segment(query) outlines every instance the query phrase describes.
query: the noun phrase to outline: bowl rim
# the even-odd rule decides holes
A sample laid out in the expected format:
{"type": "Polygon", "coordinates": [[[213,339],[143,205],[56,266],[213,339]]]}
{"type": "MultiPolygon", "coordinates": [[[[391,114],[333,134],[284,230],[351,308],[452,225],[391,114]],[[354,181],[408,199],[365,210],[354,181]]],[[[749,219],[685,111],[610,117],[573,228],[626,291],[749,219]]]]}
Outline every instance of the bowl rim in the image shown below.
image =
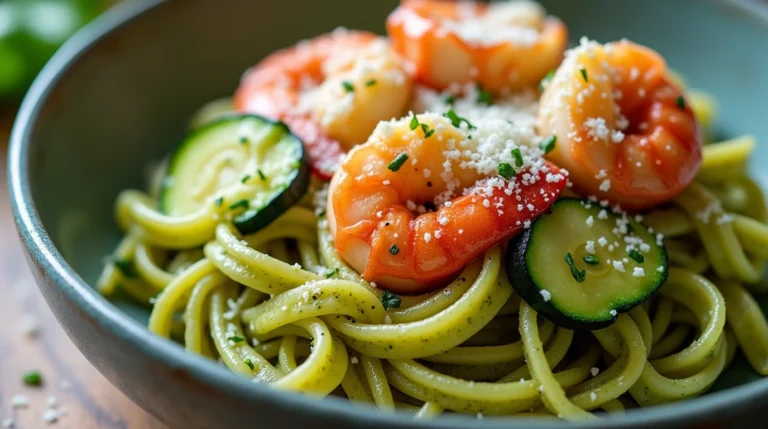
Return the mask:
{"type": "MultiPolygon", "coordinates": [[[[112,304],[84,281],[65,261],[54,245],[43,225],[32,197],[29,170],[29,151],[32,144],[32,133],[53,89],[72,68],[75,63],[104,38],[166,3],[162,0],[126,1],[113,7],[77,33],[60,48],[37,77],[23,100],[12,129],[8,155],[8,177],[9,195],[15,224],[31,262],[38,266],[66,296],[103,330],[123,338],[150,359],[161,362],[167,367],[185,370],[196,380],[223,392],[267,405],[286,412],[304,411],[326,421],[351,422],[357,425],[407,429],[416,428],[465,429],[469,425],[486,429],[535,428],[585,428],[642,427],[660,423],[684,425],[703,420],[707,416],[739,413],[755,406],[753,401],[761,397],[768,398],[768,378],[756,381],[682,402],[657,406],[588,422],[545,421],[520,418],[516,420],[488,418],[481,423],[475,416],[452,415],[426,421],[416,421],[404,413],[390,414],[369,411],[374,407],[350,407],[345,399],[328,398],[320,401],[298,394],[281,391],[245,380],[207,359],[189,352],[178,344],[152,334],[142,325],[112,304]]],[[[707,0],[710,4],[717,3],[732,7],[745,19],[756,19],[768,28],[768,7],[741,0],[707,0]]]]}

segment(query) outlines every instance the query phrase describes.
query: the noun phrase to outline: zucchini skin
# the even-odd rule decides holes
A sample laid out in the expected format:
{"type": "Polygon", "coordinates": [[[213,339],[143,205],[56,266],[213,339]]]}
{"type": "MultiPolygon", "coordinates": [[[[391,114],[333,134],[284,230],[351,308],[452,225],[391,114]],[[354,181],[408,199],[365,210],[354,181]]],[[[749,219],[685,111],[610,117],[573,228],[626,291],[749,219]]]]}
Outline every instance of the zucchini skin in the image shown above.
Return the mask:
{"type": "MultiPolygon", "coordinates": [[[[643,296],[617,303],[613,305],[617,315],[606,318],[597,318],[591,319],[578,314],[567,313],[558,308],[552,299],[546,301],[541,293],[542,289],[536,284],[530,272],[527,251],[532,244],[533,235],[539,220],[556,209],[558,204],[572,202],[583,202],[581,199],[568,197],[559,199],[551,208],[549,213],[543,215],[533,223],[530,227],[514,238],[508,244],[505,259],[505,266],[508,278],[516,292],[533,308],[544,318],[561,327],[573,330],[598,330],[609,326],[614,323],[619,313],[625,312],[650,298],[667,281],[669,270],[668,256],[663,246],[656,245],[661,255],[661,263],[665,268],[657,281],[646,289],[643,296]]],[[[562,255],[553,255],[552,263],[562,263],[562,255]]]]}

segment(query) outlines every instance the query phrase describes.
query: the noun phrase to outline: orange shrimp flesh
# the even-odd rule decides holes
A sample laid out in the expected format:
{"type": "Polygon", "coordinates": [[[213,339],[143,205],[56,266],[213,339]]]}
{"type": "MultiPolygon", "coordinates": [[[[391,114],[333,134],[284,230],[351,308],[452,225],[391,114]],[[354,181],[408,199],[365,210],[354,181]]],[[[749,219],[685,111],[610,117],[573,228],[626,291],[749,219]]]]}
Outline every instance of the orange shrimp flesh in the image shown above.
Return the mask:
{"type": "Polygon", "coordinates": [[[547,157],[569,171],[576,190],[585,195],[592,195],[631,210],[640,210],[668,201],[688,186],[694,179],[701,162],[701,135],[693,112],[680,89],[670,82],[666,75],[666,66],[662,57],[648,48],[626,41],[617,42],[603,46],[583,40],[582,45],[569,53],[542,95],[539,113],[539,129],[543,134],[556,134],[558,145],[547,157]]]}
{"type": "Polygon", "coordinates": [[[560,63],[568,42],[568,33],[565,24],[555,17],[544,17],[538,5],[527,2],[508,2],[489,5],[475,2],[455,2],[435,0],[406,0],[387,18],[387,30],[394,49],[414,63],[418,81],[440,90],[456,83],[477,82],[489,91],[516,90],[537,85],[543,77],[560,63]]]}
{"type": "MultiPolygon", "coordinates": [[[[466,265],[494,245],[507,240],[525,228],[552,204],[565,186],[566,178],[556,166],[541,159],[529,161],[509,180],[493,174],[482,173],[457,159],[452,166],[451,147],[468,147],[467,130],[454,127],[450,121],[435,114],[417,115],[417,120],[436,133],[428,138],[422,128],[410,129],[407,119],[380,124],[366,143],[358,146],[350,152],[330,183],[327,211],[329,226],[334,238],[334,243],[342,258],[367,279],[383,288],[401,293],[421,293],[439,287],[451,279],[466,265]],[[393,161],[405,155],[409,158],[394,172],[391,167],[393,161]],[[463,190],[463,195],[453,196],[463,190]],[[427,210],[431,204],[434,211],[427,210]]],[[[527,154],[541,150],[523,147],[527,154]]]]}

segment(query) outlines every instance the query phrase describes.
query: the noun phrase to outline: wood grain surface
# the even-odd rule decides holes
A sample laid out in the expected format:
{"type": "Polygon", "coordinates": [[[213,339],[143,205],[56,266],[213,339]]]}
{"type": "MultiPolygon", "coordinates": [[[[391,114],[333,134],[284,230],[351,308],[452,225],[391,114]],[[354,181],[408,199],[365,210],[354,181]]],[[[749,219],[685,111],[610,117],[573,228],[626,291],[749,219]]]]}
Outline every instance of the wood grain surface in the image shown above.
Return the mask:
{"type": "Polygon", "coordinates": [[[83,357],[60,327],[44,301],[27,267],[12,218],[8,196],[6,175],[7,143],[13,116],[12,112],[0,111],[0,175],[2,182],[0,189],[0,428],[11,419],[16,429],[58,428],[77,429],[126,428],[157,429],[166,427],[136,405],[113,386],[83,357]],[[44,382],[41,387],[25,386],[22,380],[23,372],[36,369],[40,371],[44,382]],[[26,408],[13,408],[12,403],[15,395],[24,395],[30,400],[26,408]],[[47,423],[43,415],[50,409],[61,415],[55,423],[47,423]],[[30,325],[37,326],[37,336],[27,335],[24,330],[30,325]]]}

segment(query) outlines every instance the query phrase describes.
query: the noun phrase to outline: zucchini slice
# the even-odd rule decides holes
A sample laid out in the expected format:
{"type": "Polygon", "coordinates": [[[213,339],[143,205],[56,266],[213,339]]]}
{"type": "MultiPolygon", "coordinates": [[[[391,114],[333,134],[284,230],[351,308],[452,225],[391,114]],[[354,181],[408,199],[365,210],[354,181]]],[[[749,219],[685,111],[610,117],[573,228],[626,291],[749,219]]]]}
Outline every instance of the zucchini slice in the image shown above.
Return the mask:
{"type": "Polygon", "coordinates": [[[195,212],[210,203],[223,218],[231,219],[236,228],[243,234],[253,233],[266,226],[300,199],[307,191],[310,177],[303,144],[283,123],[269,120],[260,116],[245,114],[236,114],[222,117],[206,124],[192,132],[173,153],[164,179],[160,197],[160,207],[163,213],[172,216],[184,216],[195,212]]]}
{"type": "Polygon", "coordinates": [[[545,318],[560,326],[571,329],[601,329],[613,323],[620,312],[624,312],[647,299],[666,281],[668,274],[668,262],[665,249],[644,225],[626,215],[617,215],[593,202],[572,198],[562,198],[553,205],[550,212],[539,217],[529,228],[510,242],[506,256],[507,273],[514,288],[523,299],[545,318]]]}

